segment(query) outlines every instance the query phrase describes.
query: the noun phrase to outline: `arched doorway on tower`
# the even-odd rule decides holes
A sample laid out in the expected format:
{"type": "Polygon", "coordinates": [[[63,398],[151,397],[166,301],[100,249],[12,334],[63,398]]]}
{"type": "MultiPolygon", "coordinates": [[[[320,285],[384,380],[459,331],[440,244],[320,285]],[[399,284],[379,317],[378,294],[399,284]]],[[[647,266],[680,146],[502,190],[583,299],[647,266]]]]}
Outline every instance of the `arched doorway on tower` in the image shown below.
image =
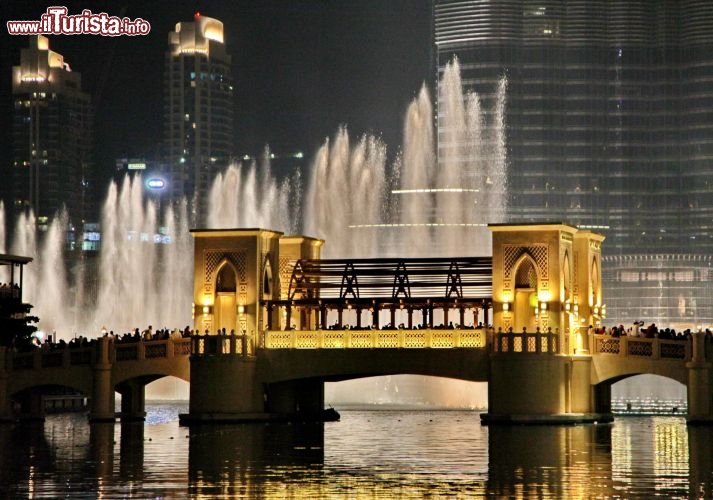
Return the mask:
{"type": "Polygon", "coordinates": [[[538,302],[537,285],[538,279],[534,262],[529,255],[525,254],[518,265],[515,277],[514,318],[514,326],[518,332],[525,328],[530,332],[535,332],[537,325],[538,302]]]}
{"type": "Polygon", "coordinates": [[[215,290],[215,325],[218,330],[225,329],[226,333],[237,332],[237,302],[236,298],[237,290],[237,275],[236,271],[231,264],[226,261],[222,265],[217,275],[215,290]]]}

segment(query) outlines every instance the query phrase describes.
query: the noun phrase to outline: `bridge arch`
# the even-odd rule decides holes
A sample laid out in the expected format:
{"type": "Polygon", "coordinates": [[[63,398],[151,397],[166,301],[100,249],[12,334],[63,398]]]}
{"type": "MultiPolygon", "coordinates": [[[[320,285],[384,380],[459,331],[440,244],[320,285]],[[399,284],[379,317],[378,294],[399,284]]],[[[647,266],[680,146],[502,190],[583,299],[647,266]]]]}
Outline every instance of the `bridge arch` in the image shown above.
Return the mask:
{"type": "Polygon", "coordinates": [[[22,388],[16,388],[9,396],[12,405],[16,406],[23,418],[36,419],[42,419],[44,415],[46,407],[49,402],[50,408],[59,408],[55,404],[61,404],[64,410],[71,407],[65,405],[72,404],[71,408],[82,409],[87,398],[91,397],[91,389],[88,390],[80,384],[69,385],[65,383],[53,383],[50,381],[42,381],[32,385],[28,385],[22,388]],[[74,398],[79,398],[75,406],[74,398]],[[47,398],[51,401],[46,402],[47,398]]]}
{"type": "Polygon", "coordinates": [[[643,369],[639,367],[627,366],[629,363],[623,362],[621,368],[614,373],[610,373],[604,378],[600,378],[595,385],[606,384],[612,385],[625,379],[641,375],[654,375],[673,380],[687,386],[688,384],[688,372],[684,365],[681,369],[677,366],[669,366],[664,362],[656,363],[653,369],[643,369]]]}
{"type": "Polygon", "coordinates": [[[188,381],[186,377],[173,374],[155,373],[147,373],[142,375],[138,375],[131,378],[126,378],[115,383],[113,390],[121,395],[121,411],[120,415],[123,420],[143,420],[145,416],[145,412],[146,386],[153,382],[166,377],[173,377],[188,381]]]}
{"type": "MultiPolygon", "coordinates": [[[[612,410],[612,400],[613,386],[619,382],[624,380],[643,375],[653,375],[677,382],[688,388],[688,379],[683,380],[675,374],[661,374],[646,372],[644,373],[633,373],[623,374],[606,379],[592,386],[593,392],[595,411],[610,413],[612,410]]],[[[686,398],[688,401],[688,394],[686,398]]]]}
{"type": "Polygon", "coordinates": [[[115,378],[112,382],[115,388],[124,383],[129,383],[135,381],[142,381],[145,385],[165,377],[174,377],[186,382],[190,382],[189,370],[182,367],[177,367],[177,369],[168,371],[160,371],[150,370],[143,372],[129,372],[115,378]]]}
{"type": "Polygon", "coordinates": [[[24,371],[13,371],[13,378],[8,386],[10,397],[21,392],[45,386],[56,386],[65,387],[88,395],[92,395],[93,382],[90,370],[85,367],[74,367],[70,369],[60,370],[56,369],[43,371],[39,377],[36,372],[30,370],[24,371]]]}

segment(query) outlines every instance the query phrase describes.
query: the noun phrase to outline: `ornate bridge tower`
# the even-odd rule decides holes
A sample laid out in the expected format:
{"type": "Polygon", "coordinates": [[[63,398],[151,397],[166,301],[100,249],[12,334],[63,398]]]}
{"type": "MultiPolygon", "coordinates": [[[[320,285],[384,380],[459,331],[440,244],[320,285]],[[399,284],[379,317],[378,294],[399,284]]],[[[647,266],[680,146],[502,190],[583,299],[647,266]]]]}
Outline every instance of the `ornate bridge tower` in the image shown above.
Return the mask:
{"type": "Polygon", "coordinates": [[[489,413],[483,416],[483,422],[503,422],[582,421],[607,419],[607,409],[595,408],[597,400],[610,400],[596,397],[590,385],[591,358],[588,347],[587,334],[589,327],[598,325],[605,313],[601,287],[601,246],[604,236],[559,223],[523,225],[490,225],[493,236],[493,284],[494,334],[489,387],[489,413]]]}
{"type": "Polygon", "coordinates": [[[287,414],[296,407],[314,406],[321,409],[323,405],[323,388],[313,391],[290,390],[267,384],[259,367],[256,354],[263,341],[260,334],[269,328],[280,329],[285,327],[275,311],[266,312],[260,305],[261,300],[279,300],[289,285],[291,268],[298,259],[319,258],[323,240],[304,237],[284,237],[281,232],[263,229],[199,229],[191,231],[194,237],[194,327],[201,335],[194,339],[191,373],[190,402],[189,414],[180,416],[183,422],[247,420],[265,418],[265,414],[278,413],[287,414]],[[298,401],[300,393],[310,395],[310,402],[298,401]]]}
{"type": "Polygon", "coordinates": [[[219,230],[201,230],[192,230],[194,238],[194,328],[204,334],[216,334],[225,329],[227,334],[247,335],[250,348],[254,347],[265,318],[259,314],[258,302],[264,296],[279,298],[279,278],[278,274],[279,242],[282,233],[261,229],[219,230]]]}

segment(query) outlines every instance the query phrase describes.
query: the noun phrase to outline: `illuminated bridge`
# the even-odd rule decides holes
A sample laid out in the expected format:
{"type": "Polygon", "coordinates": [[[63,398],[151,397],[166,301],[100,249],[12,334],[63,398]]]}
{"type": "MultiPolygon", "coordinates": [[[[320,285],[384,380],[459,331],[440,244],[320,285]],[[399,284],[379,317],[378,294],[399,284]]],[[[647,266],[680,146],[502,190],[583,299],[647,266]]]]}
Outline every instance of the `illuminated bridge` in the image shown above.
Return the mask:
{"type": "Polygon", "coordinates": [[[0,411],[9,418],[13,400],[28,414],[37,413],[43,388],[59,384],[90,396],[90,419],[114,420],[114,391],[122,393],[122,417],[141,418],[145,384],[162,376],[175,376],[190,381],[189,413],[180,417],[183,424],[277,420],[318,420],[324,417],[324,382],[393,374],[429,375],[488,383],[488,413],[482,416],[484,423],[573,423],[611,420],[611,384],[637,374],[658,374],[687,385],[689,423],[713,423],[713,343],[698,331],[685,340],[597,335],[589,327],[602,324],[606,311],[601,286],[601,236],[563,224],[493,225],[493,257],[323,260],[319,256],[322,240],[261,229],[195,230],[194,234],[194,328],[203,334],[178,342],[121,344],[102,337],[86,352],[37,352],[27,355],[5,353],[4,370],[0,371],[0,411]]]}

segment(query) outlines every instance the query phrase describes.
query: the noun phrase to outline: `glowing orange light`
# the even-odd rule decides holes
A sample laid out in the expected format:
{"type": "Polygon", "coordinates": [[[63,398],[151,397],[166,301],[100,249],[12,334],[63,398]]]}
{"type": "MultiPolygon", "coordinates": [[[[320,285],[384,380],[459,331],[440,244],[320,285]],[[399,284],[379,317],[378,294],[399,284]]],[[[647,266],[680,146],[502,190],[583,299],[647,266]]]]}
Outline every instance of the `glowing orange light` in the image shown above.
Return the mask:
{"type": "Polygon", "coordinates": [[[196,12],[194,16],[197,20],[198,17],[199,19],[201,15],[199,11],[196,11],[196,12]]]}

